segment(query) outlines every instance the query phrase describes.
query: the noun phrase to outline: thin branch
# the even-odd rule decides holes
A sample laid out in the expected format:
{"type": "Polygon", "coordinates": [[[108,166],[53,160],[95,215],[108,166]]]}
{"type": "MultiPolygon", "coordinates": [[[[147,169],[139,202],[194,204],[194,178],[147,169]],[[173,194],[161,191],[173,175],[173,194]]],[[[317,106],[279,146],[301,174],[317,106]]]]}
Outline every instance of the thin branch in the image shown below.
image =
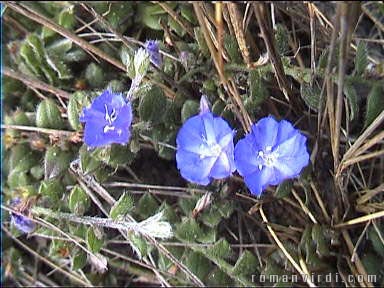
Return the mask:
{"type": "Polygon", "coordinates": [[[8,77],[18,80],[24,83],[27,87],[30,86],[44,91],[49,92],[60,98],[66,99],[70,99],[71,94],[67,92],[47,84],[39,79],[33,78],[20,72],[17,72],[7,67],[3,67],[2,70],[3,74],[8,77]]]}

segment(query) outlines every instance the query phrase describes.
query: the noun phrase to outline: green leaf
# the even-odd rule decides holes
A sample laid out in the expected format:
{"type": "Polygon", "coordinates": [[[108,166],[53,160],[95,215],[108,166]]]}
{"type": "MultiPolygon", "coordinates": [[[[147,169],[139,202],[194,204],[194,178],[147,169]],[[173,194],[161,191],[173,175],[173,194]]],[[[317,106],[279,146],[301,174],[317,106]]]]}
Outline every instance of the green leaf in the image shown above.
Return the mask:
{"type": "Polygon", "coordinates": [[[143,48],[139,48],[136,52],[134,58],[135,76],[143,76],[147,73],[150,63],[150,58],[148,52],[143,48]]]}
{"type": "Polygon", "coordinates": [[[199,104],[197,101],[193,100],[187,100],[182,107],[181,112],[181,120],[183,123],[188,119],[193,116],[199,113],[199,104]]]}
{"type": "Polygon", "coordinates": [[[76,185],[72,189],[70,193],[68,206],[72,213],[76,214],[77,215],[82,215],[89,209],[90,205],[90,200],[87,194],[86,193],[80,186],[76,185]]]}
{"type": "Polygon", "coordinates": [[[212,266],[210,262],[204,255],[199,252],[197,252],[191,251],[186,258],[185,265],[189,268],[192,273],[196,275],[199,279],[204,279],[207,275],[211,269],[212,266]]]}
{"type": "Polygon", "coordinates": [[[357,46],[356,55],[354,60],[355,64],[355,73],[358,75],[362,75],[368,65],[368,55],[367,46],[365,42],[360,40],[357,46]]]}
{"type": "Polygon", "coordinates": [[[134,247],[135,252],[137,253],[140,258],[147,255],[150,251],[152,249],[142,237],[134,233],[129,233],[128,236],[129,239],[132,243],[134,247]]]}
{"type": "Polygon", "coordinates": [[[228,242],[223,238],[218,241],[211,247],[206,250],[207,253],[212,257],[218,259],[224,259],[229,258],[232,252],[232,251],[228,242]]]}
{"type": "Polygon", "coordinates": [[[161,122],[162,116],[165,112],[167,103],[166,98],[162,89],[157,86],[153,86],[146,94],[141,97],[138,110],[139,110],[139,114],[142,121],[150,121],[154,123],[161,122]]]}
{"type": "Polygon", "coordinates": [[[157,210],[159,206],[157,202],[153,196],[149,193],[145,193],[140,199],[136,208],[137,213],[143,218],[147,218],[150,216],[154,215],[155,211],[157,211],[157,210]]]}
{"type": "Polygon", "coordinates": [[[90,105],[90,101],[88,97],[84,92],[78,91],[77,91],[70,97],[69,102],[67,108],[67,112],[68,120],[71,126],[74,130],[81,130],[82,126],[79,120],[79,115],[81,115],[82,111],[82,109],[90,105]]]}
{"type": "Polygon", "coordinates": [[[65,172],[66,172],[69,167],[70,162],[72,157],[71,153],[63,151],[58,147],[56,146],[52,146],[47,149],[44,158],[44,167],[45,179],[49,179],[63,175],[61,174],[65,172]]]}
{"type": "Polygon", "coordinates": [[[233,269],[233,274],[238,275],[249,276],[253,274],[257,271],[258,263],[257,259],[256,258],[252,253],[247,250],[245,250],[241,255],[237,261],[233,269]]]}
{"type": "Polygon", "coordinates": [[[208,227],[203,227],[205,228],[201,229],[202,231],[198,237],[197,236],[197,241],[201,243],[215,243],[217,240],[217,229],[210,228],[208,227]]]}
{"type": "Polygon", "coordinates": [[[312,228],[312,239],[315,244],[316,244],[316,253],[320,256],[329,256],[330,254],[329,248],[330,244],[331,243],[327,243],[325,236],[324,227],[320,226],[319,224],[315,224],[312,228]]]}
{"type": "Polygon", "coordinates": [[[89,85],[94,88],[99,88],[104,86],[105,76],[104,77],[104,72],[101,67],[94,63],[92,63],[88,65],[85,72],[85,77],[89,85]]]}
{"type": "Polygon", "coordinates": [[[275,197],[280,198],[280,199],[283,198],[288,197],[286,196],[290,195],[293,185],[293,181],[291,180],[285,180],[285,181],[278,185],[278,186],[275,193],[275,197]]]}
{"type": "Polygon", "coordinates": [[[377,83],[377,84],[373,86],[368,96],[367,108],[365,120],[365,127],[368,127],[384,109],[384,100],[383,87],[384,87],[383,83],[377,83]]]}
{"type": "Polygon", "coordinates": [[[381,273],[382,269],[382,259],[376,255],[376,254],[369,252],[368,253],[363,255],[361,258],[361,260],[365,269],[367,273],[367,275],[378,275],[381,273]]]}
{"type": "Polygon", "coordinates": [[[10,166],[10,171],[17,172],[22,172],[27,171],[34,166],[38,164],[39,160],[37,153],[32,150],[28,144],[24,143],[25,144],[19,144],[13,147],[12,148],[10,154],[9,162],[10,166]]]}
{"type": "Polygon", "coordinates": [[[41,75],[41,71],[40,66],[41,64],[35,54],[32,48],[28,43],[24,42],[21,46],[19,52],[27,67],[32,73],[32,74],[36,76],[40,76],[41,75]]]}
{"type": "Polygon", "coordinates": [[[173,160],[175,157],[175,149],[165,146],[168,145],[175,147],[176,145],[176,131],[170,131],[172,132],[166,134],[164,138],[162,139],[161,143],[158,144],[159,148],[158,153],[161,158],[168,160],[173,160]]]}
{"type": "Polygon", "coordinates": [[[127,73],[128,75],[132,80],[135,76],[135,69],[134,62],[135,52],[132,48],[124,46],[123,44],[120,53],[120,57],[122,61],[122,62],[126,67],[127,73]]]}
{"type": "Polygon", "coordinates": [[[88,174],[95,171],[101,166],[102,162],[94,157],[91,153],[92,152],[88,151],[87,147],[84,143],[79,150],[80,161],[81,167],[84,174],[88,174]]]}
{"type": "Polygon", "coordinates": [[[176,34],[180,37],[181,37],[185,36],[186,32],[182,26],[175,20],[171,17],[168,17],[168,25],[170,28],[170,30],[175,31],[176,34]]]}
{"type": "Polygon", "coordinates": [[[31,178],[27,173],[28,172],[24,171],[21,172],[13,170],[8,174],[7,181],[7,185],[11,188],[9,189],[14,189],[26,186],[32,183],[32,179],[31,178]]]}
{"type": "Polygon", "coordinates": [[[103,239],[103,233],[100,229],[100,228],[93,227],[89,227],[86,234],[86,242],[89,249],[94,253],[98,253],[102,247],[104,242],[103,239]]]}
{"type": "Polygon", "coordinates": [[[161,30],[163,29],[161,25],[160,26],[160,21],[161,19],[166,17],[165,13],[167,13],[159,6],[161,5],[146,3],[142,2],[140,6],[139,4],[138,15],[138,19],[140,19],[143,24],[148,27],[155,30],[161,30]]]}
{"type": "Polygon", "coordinates": [[[252,107],[250,107],[254,110],[256,108],[264,101],[268,98],[268,92],[263,81],[262,75],[260,73],[257,69],[250,71],[248,77],[248,84],[250,88],[250,95],[252,103],[252,107]]]}
{"type": "Polygon", "coordinates": [[[109,152],[109,159],[105,162],[109,165],[116,167],[120,165],[130,165],[133,161],[135,159],[136,153],[131,152],[130,146],[125,145],[113,144],[112,144],[108,150],[109,152]]]}
{"type": "Polygon", "coordinates": [[[351,121],[357,118],[359,109],[357,102],[358,97],[357,94],[356,90],[351,82],[352,81],[345,81],[344,86],[344,92],[348,100],[348,101],[350,108],[350,119],[351,121]]]}
{"type": "Polygon", "coordinates": [[[196,198],[180,198],[178,202],[178,208],[179,206],[185,216],[190,216],[196,204],[198,199],[196,198]]]}
{"type": "Polygon", "coordinates": [[[44,48],[44,46],[41,40],[38,36],[34,34],[30,34],[26,39],[26,41],[28,44],[32,49],[35,57],[37,61],[41,64],[46,54],[44,48]]]}
{"type": "Polygon", "coordinates": [[[210,271],[209,276],[208,274],[206,282],[208,286],[213,286],[226,287],[230,286],[233,282],[233,280],[224,272],[218,268],[216,268],[212,271],[210,271]]]}
{"type": "Polygon", "coordinates": [[[72,271],[75,271],[81,269],[86,265],[87,259],[87,255],[84,251],[80,250],[72,257],[72,271]]]}
{"type": "Polygon", "coordinates": [[[191,218],[184,218],[181,223],[177,225],[176,232],[176,236],[180,239],[187,242],[195,243],[199,237],[203,233],[201,228],[199,226],[195,219],[191,218]]]}
{"type": "Polygon", "coordinates": [[[377,254],[381,255],[382,258],[384,258],[384,245],[383,241],[384,237],[384,225],[381,225],[377,224],[378,231],[376,231],[375,227],[370,227],[370,229],[368,231],[368,238],[369,238],[371,242],[373,247],[377,254]],[[380,232],[380,237],[379,235],[380,232]]]}
{"type": "Polygon", "coordinates": [[[68,30],[72,30],[74,28],[75,22],[74,5],[72,5],[64,9],[59,13],[58,18],[58,24],[68,30]]]}
{"type": "Polygon", "coordinates": [[[318,69],[322,69],[325,70],[327,65],[328,57],[328,49],[323,49],[319,57],[317,67],[318,65],[318,69]]]}
{"type": "Polygon", "coordinates": [[[201,52],[202,52],[204,56],[208,57],[210,56],[210,52],[204,37],[200,27],[195,27],[194,30],[194,35],[199,47],[201,52]]]}
{"type": "Polygon", "coordinates": [[[45,196],[49,199],[52,204],[59,204],[59,202],[65,192],[65,188],[62,184],[58,179],[48,179],[50,180],[45,180],[40,182],[39,190],[38,194],[45,196]]]}
{"type": "Polygon", "coordinates": [[[277,50],[278,54],[283,55],[289,50],[289,46],[288,43],[289,43],[288,39],[288,35],[289,33],[286,27],[280,24],[277,24],[276,27],[275,34],[275,38],[277,50]]]}
{"type": "Polygon", "coordinates": [[[238,43],[235,37],[236,36],[231,35],[226,33],[223,40],[223,43],[226,50],[227,51],[230,58],[234,63],[241,64],[242,62],[242,57],[239,50],[238,43]]]}
{"type": "Polygon", "coordinates": [[[234,201],[225,200],[220,203],[216,204],[218,210],[222,217],[223,217],[226,219],[228,219],[232,214],[235,208],[234,205],[234,201]]]}
{"type": "Polygon", "coordinates": [[[315,111],[318,111],[318,109],[320,101],[320,95],[321,91],[319,87],[316,85],[311,86],[311,85],[304,82],[301,85],[300,90],[300,94],[302,98],[308,107],[315,111]]]}
{"type": "Polygon", "coordinates": [[[47,52],[52,55],[60,55],[62,58],[72,47],[73,41],[69,39],[65,38],[64,39],[60,39],[54,42],[49,46],[47,48],[47,52]]]}
{"type": "MultiPolygon", "coordinates": [[[[71,70],[69,68],[64,62],[60,56],[50,54],[45,56],[47,57],[45,58],[50,68],[54,71],[55,71],[59,79],[65,80],[68,79],[72,78],[71,70]]],[[[49,75],[51,75],[50,71],[49,73],[48,71],[49,75]]]]}
{"type": "Polygon", "coordinates": [[[191,4],[183,3],[178,3],[180,8],[181,15],[186,19],[193,24],[197,24],[198,23],[191,4]]]}
{"type": "Polygon", "coordinates": [[[222,216],[220,212],[217,208],[218,207],[212,207],[208,210],[203,212],[199,218],[203,223],[209,227],[213,228],[217,226],[220,222],[222,218],[222,216]]]}
{"type": "Polygon", "coordinates": [[[36,125],[39,127],[57,129],[62,129],[64,126],[64,122],[62,118],[61,117],[61,113],[57,106],[53,101],[49,99],[45,99],[38,105],[36,113],[36,125]]]}
{"type": "Polygon", "coordinates": [[[216,100],[212,106],[212,113],[216,115],[221,115],[221,114],[224,110],[226,106],[226,105],[222,100],[218,99],[219,100],[216,100]]]}
{"type": "Polygon", "coordinates": [[[119,218],[119,217],[123,217],[132,210],[134,206],[134,202],[132,197],[131,195],[127,193],[123,193],[119,199],[113,206],[111,209],[109,214],[110,218],[114,219],[115,220],[119,218]]]}

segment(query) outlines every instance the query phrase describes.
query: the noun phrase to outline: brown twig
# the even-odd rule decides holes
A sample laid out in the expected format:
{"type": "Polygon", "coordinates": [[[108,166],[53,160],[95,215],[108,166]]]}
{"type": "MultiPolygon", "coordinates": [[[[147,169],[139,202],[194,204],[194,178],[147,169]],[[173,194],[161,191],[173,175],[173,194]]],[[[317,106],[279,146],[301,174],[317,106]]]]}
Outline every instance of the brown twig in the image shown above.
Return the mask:
{"type": "Polygon", "coordinates": [[[248,68],[250,65],[250,54],[247,45],[244,32],[241,18],[240,13],[237,7],[237,3],[229,2],[226,4],[228,9],[231,21],[236,38],[240,49],[240,51],[247,66],[248,68]]]}
{"type": "Polygon", "coordinates": [[[44,82],[38,79],[33,78],[20,72],[17,72],[7,67],[3,67],[2,71],[5,76],[18,80],[22,82],[27,86],[30,86],[53,94],[59,98],[68,99],[70,98],[71,94],[67,92],[47,84],[44,82]]]}
{"type": "Polygon", "coordinates": [[[152,2],[157,4],[173,18],[192,38],[194,38],[194,34],[193,29],[189,24],[189,23],[185,21],[174,11],[172,9],[169,5],[164,2],[156,1],[152,1],[152,2]]]}
{"type": "Polygon", "coordinates": [[[288,101],[292,101],[290,102],[295,103],[298,101],[294,101],[293,93],[288,83],[288,81],[284,72],[284,68],[281,59],[278,55],[275,47],[273,39],[271,35],[273,35],[267,21],[265,21],[266,17],[266,11],[265,13],[266,8],[264,3],[254,3],[253,6],[257,21],[262,34],[262,37],[266,46],[270,61],[274,70],[277,81],[280,88],[288,101]]]}
{"type": "Polygon", "coordinates": [[[5,1],[4,3],[11,9],[40,24],[47,27],[52,30],[65,37],[72,40],[76,44],[85,50],[90,52],[96,55],[123,71],[126,71],[126,67],[121,62],[110,56],[106,53],[100,49],[90,44],[89,43],[68,30],[57,24],[51,20],[39,14],[33,10],[23,5],[16,2],[5,1]]]}

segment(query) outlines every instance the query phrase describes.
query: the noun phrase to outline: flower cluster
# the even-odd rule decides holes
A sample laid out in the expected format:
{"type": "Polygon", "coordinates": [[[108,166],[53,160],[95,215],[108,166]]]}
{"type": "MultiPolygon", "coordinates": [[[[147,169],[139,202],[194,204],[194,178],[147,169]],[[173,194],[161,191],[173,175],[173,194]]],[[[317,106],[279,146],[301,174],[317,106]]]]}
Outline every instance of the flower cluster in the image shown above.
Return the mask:
{"type": "Polygon", "coordinates": [[[286,120],[278,122],[273,117],[265,117],[252,126],[252,131],[237,143],[233,150],[233,131],[225,120],[220,117],[215,117],[210,112],[205,97],[202,97],[200,114],[187,120],[179,132],[177,138],[177,150],[176,157],[178,169],[183,177],[191,182],[206,185],[213,179],[220,179],[230,176],[236,168],[240,175],[244,177],[245,182],[252,194],[259,196],[268,185],[277,185],[284,180],[297,177],[301,171],[309,162],[309,156],[306,146],[306,138],[286,120]]]}
{"type": "MultiPolygon", "coordinates": [[[[250,132],[234,146],[233,138],[235,133],[224,119],[211,113],[206,97],[202,96],[200,103],[200,113],[188,119],[179,130],[176,138],[177,148],[176,157],[177,167],[184,178],[191,182],[207,186],[214,179],[222,179],[228,177],[237,170],[244,180],[252,194],[259,196],[268,185],[277,185],[285,180],[297,177],[309,161],[309,156],[306,146],[306,138],[289,122],[285,120],[278,122],[272,117],[266,117],[253,124],[250,132]]],[[[129,101],[138,89],[148,67],[149,61],[159,68],[162,64],[162,58],[159,49],[159,42],[152,40],[147,40],[145,45],[136,52],[134,62],[135,74],[126,101],[121,93],[115,93],[110,90],[105,91],[93,101],[90,107],[84,109],[79,121],[85,122],[84,141],[89,147],[97,147],[114,143],[127,144],[130,138],[130,128],[132,120],[132,109],[129,101]]]]}

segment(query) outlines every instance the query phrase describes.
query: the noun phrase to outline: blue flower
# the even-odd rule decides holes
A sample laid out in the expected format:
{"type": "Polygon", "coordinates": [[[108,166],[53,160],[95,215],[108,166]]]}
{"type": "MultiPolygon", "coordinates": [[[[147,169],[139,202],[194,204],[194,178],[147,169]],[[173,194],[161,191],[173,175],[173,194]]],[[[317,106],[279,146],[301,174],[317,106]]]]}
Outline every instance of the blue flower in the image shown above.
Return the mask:
{"type": "Polygon", "coordinates": [[[90,107],[83,109],[83,113],[80,117],[80,121],[85,123],[84,140],[87,145],[91,147],[104,146],[113,143],[124,144],[128,143],[131,134],[130,131],[130,127],[132,120],[132,111],[131,104],[125,101],[123,95],[120,93],[114,93],[109,89],[104,91],[101,95],[94,99],[90,107]]]}
{"type": "Polygon", "coordinates": [[[211,113],[205,96],[202,96],[200,103],[200,114],[189,118],[183,125],[179,131],[176,139],[177,147],[176,159],[178,168],[183,178],[191,182],[203,185],[209,184],[212,179],[222,179],[232,174],[235,170],[234,155],[234,147],[233,140],[234,132],[223,118],[215,116],[211,113]]]}
{"type": "Polygon", "coordinates": [[[147,40],[144,45],[146,50],[150,56],[150,60],[152,64],[159,68],[161,67],[162,63],[162,57],[159,51],[159,45],[157,41],[153,40],[147,40]]]}
{"type": "Polygon", "coordinates": [[[253,194],[259,196],[264,189],[269,185],[277,185],[287,179],[297,177],[301,171],[309,162],[309,155],[306,146],[306,137],[293,127],[291,123],[285,120],[278,122],[272,117],[265,117],[252,126],[252,131],[237,143],[235,149],[235,161],[237,170],[244,178],[246,184],[253,194]]]}
{"type": "MultiPolygon", "coordinates": [[[[35,228],[35,224],[33,221],[26,217],[22,215],[14,213],[11,213],[11,224],[17,228],[20,231],[24,233],[28,233],[32,232],[35,228]]],[[[22,205],[20,198],[15,198],[10,202],[11,206],[18,210],[17,207],[22,205]]],[[[20,213],[22,212],[21,210],[20,213]]]]}

